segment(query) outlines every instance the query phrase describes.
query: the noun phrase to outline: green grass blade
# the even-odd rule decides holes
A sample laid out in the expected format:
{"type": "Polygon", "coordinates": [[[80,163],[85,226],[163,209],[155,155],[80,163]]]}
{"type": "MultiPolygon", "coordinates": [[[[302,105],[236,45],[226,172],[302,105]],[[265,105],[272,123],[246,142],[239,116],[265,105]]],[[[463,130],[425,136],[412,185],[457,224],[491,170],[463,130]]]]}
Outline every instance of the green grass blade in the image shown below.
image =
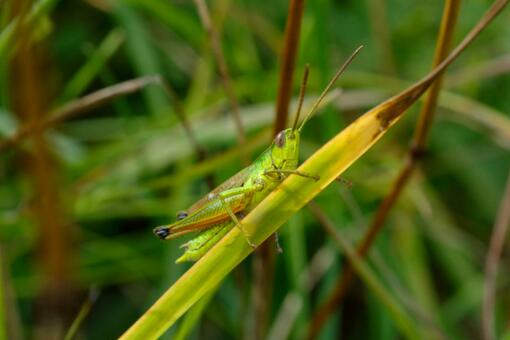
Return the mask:
{"type": "Polygon", "coordinates": [[[106,37],[97,48],[87,61],[67,84],[63,91],[63,97],[64,101],[80,96],[104,67],[107,62],[115,53],[124,41],[124,35],[119,29],[113,29],[106,37]]]}
{"type": "Polygon", "coordinates": [[[4,291],[5,287],[5,282],[4,275],[6,275],[6,271],[4,267],[4,257],[3,250],[4,249],[0,248],[0,340],[7,340],[7,325],[6,310],[6,306],[5,299],[6,299],[4,291]]]}
{"type": "Polygon", "coordinates": [[[415,339],[420,338],[419,332],[415,321],[409,316],[401,305],[391,294],[388,290],[381,282],[364,260],[341,234],[336,229],[333,225],[317,207],[311,204],[310,208],[318,218],[323,226],[333,238],[334,241],[338,248],[345,253],[357,274],[378,300],[387,310],[390,316],[393,320],[395,324],[408,339],[415,339]]]}
{"type": "MultiPolygon", "coordinates": [[[[150,36],[142,19],[129,5],[117,2],[114,9],[115,14],[120,24],[125,30],[127,41],[127,48],[135,68],[139,76],[146,75],[151,75],[162,74],[156,52],[150,42],[150,36]]],[[[145,98],[152,114],[156,115],[161,112],[167,106],[168,102],[163,91],[159,88],[151,87],[144,91],[145,98]]]]}

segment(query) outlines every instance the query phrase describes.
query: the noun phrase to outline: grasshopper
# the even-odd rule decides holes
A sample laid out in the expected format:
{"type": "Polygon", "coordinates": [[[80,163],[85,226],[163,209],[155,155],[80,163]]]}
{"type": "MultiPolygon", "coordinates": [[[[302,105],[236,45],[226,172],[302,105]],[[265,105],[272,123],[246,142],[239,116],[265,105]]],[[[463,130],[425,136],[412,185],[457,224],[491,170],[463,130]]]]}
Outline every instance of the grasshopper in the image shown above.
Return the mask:
{"type": "Polygon", "coordinates": [[[197,236],[181,246],[185,249],[184,254],[175,262],[195,261],[199,259],[230,230],[235,226],[241,230],[250,246],[255,247],[244,230],[240,220],[263,200],[267,196],[289,175],[296,175],[318,181],[319,176],[304,173],[297,170],[301,130],[307,121],[317,109],[319,105],[338,78],[358,53],[362,47],[358,47],[339,69],[306,115],[299,127],[297,126],[302,105],[309,67],[306,66],[301,87],[298,107],[292,127],[281,131],[275,136],[271,146],[267,149],[250,165],[228,179],[204,197],[191,206],[188,210],[177,213],[177,220],[174,224],[160,226],[154,229],[155,235],[164,240],[170,240],[182,235],[197,231],[201,231],[197,236]]]}

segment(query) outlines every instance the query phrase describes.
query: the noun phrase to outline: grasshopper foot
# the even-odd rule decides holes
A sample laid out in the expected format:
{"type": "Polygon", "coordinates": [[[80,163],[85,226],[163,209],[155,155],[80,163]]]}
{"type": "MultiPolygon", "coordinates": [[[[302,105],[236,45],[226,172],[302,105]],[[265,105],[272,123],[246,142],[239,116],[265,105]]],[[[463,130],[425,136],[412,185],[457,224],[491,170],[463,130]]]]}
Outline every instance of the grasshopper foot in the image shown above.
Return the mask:
{"type": "Polygon", "coordinates": [[[256,249],[257,247],[257,245],[252,242],[247,238],[247,239],[248,244],[253,248],[251,249],[256,249]]]}

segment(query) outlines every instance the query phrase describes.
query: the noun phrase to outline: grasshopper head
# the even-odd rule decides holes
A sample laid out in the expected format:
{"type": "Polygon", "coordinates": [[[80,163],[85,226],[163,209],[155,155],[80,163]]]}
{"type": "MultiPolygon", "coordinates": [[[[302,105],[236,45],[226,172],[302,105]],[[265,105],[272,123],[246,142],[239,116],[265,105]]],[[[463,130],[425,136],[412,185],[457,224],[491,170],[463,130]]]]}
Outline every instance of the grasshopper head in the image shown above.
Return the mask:
{"type": "Polygon", "coordinates": [[[273,144],[271,148],[272,160],[275,166],[280,169],[294,169],[297,165],[299,153],[299,148],[300,134],[298,130],[292,128],[288,128],[279,132],[274,139],[273,144]]]}

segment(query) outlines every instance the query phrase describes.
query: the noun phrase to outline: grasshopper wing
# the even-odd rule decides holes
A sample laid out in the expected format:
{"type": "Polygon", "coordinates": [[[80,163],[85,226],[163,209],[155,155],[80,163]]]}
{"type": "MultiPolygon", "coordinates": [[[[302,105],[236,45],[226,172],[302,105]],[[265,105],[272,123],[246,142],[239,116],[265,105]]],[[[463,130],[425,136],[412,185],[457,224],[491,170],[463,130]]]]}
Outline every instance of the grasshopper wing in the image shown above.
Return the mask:
{"type": "Polygon", "coordinates": [[[214,194],[218,194],[224,191],[237,187],[241,187],[248,178],[252,169],[253,165],[250,165],[229,178],[219,185],[214,189],[196,202],[190,207],[185,212],[190,215],[205,205],[209,202],[209,195],[214,194]]]}
{"type": "Polygon", "coordinates": [[[211,200],[206,203],[183,219],[179,220],[172,224],[158,227],[154,230],[155,234],[161,238],[167,240],[192,232],[207,229],[232,219],[228,212],[225,209],[224,204],[228,205],[229,209],[235,214],[240,212],[245,209],[248,201],[244,193],[240,192],[239,194],[235,194],[222,200],[218,199],[211,200]]]}
{"type": "Polygon", "coordinates": [[[190,207],[185,213],[185,217],[169,225],[157,227],[154,232],[158,237],[168,240],[195,231],[207,229],[231,219],[231,217],[224,207],[225,203],[235,215],[240,212],[246,207],[247,202],[246,197],[241,187],[249,176],[251,169],[251,165],[228,179],[190,207]],[[233,194],[223,200],[215,199],[211,200],[210,196],[214,196],[229,191],[233,194]],[[236,192],[239,187],[239,193],[236,192]]]}

